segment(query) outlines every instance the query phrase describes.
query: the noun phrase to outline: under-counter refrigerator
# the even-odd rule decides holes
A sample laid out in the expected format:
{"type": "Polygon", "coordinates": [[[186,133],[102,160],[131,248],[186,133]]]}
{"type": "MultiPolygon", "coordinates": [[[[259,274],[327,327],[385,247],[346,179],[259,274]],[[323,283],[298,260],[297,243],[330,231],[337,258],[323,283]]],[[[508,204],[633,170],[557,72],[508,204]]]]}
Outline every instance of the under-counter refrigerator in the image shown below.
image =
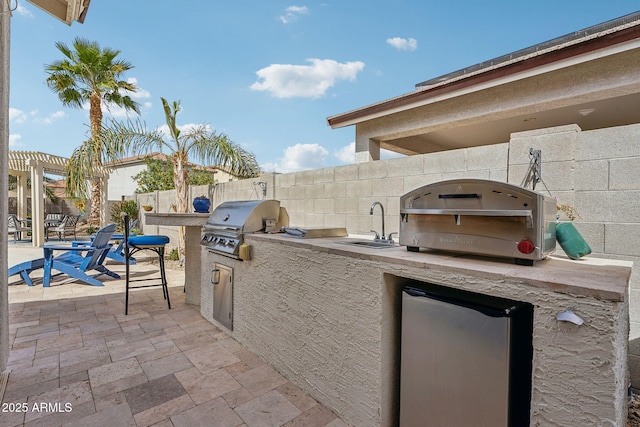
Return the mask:
{"type": "Polygon", "coordinates": [[[533,307],[528,304],[433,285],[424,288],[404,287],[402,297],[400,391],[400,427],[475,427],[528,426],[530,417],[533,307]]]}

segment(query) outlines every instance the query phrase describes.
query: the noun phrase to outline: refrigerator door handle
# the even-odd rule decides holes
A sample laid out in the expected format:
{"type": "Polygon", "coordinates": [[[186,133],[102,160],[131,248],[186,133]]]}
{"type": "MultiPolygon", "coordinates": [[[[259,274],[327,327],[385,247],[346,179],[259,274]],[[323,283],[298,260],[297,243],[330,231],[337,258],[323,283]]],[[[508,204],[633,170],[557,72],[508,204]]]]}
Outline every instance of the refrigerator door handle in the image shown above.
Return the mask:
{"type": "Polygon", "coordinates": [[[510,317],[518,308],[518,306],[502,309],[483,305],[473,302],[460,299],[454,297],[450,297],[410,287],[407,287],[403,290],[409,295],[415,297],[425,297],[434,299],[443,302],[452,304],[474,310],[490,317],[510,317]]]}

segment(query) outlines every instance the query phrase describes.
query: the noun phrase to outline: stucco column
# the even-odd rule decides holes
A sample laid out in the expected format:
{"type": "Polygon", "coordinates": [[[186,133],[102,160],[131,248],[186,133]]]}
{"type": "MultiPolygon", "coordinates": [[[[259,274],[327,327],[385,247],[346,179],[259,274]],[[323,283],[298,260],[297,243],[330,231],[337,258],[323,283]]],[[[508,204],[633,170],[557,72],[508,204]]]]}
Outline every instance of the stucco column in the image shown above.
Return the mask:
{"type": "MultiPolygon", "coordinates": [[[[0,1],[0,160],[0,197],[8,200],[8,170],[9,124],[9,100],[10,22],[9,2],[0,1]]],[[[7,203],[2,203],[0,209],[0,221],[3,225],[0,229],[0,348],[0,374],[5,372],[9,354],[9,327],[8,304],[8,260],[7,256],[8,250],[8,231],[6,226],[8,213],[7,203]]]]}
{"type": "MultiPolygon", "coordinates": [[[[362,163],[371,161],[375,161],[380,159],[380,144],[379,142],[369,138],[365,135],[356,135],[355,160],[356,163],[362,163]]],[[[357,128],[356,131],[357,134],[357,128]]]]}
{"type": "Polygon", "coordinates": [[[31,171],[31,186],[32,210],[31,214],[32,218],[32,245],[36,247],[44,245],[44,169],[42,163],[36,160],[30,159],[26,162],[31,171]]]}
{"type": "Polygon", "coordinates": [[[24,173],[20,173],[20,174],[16,176],[17,180],[16,192],[17,194],[17,214],[18,218],[23,219],[27,218],[28,210],[28,186],[27,188],[28,175],[24,173]]]}

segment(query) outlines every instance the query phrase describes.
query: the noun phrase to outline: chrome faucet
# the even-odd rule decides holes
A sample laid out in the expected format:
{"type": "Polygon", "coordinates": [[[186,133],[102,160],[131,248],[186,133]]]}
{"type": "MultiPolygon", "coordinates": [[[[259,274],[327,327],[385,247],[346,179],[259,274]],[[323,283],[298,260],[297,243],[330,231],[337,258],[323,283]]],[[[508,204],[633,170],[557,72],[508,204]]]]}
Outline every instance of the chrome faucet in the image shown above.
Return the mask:
{"type": "MultiPolygon", "coordinates": [[[[371,206],[370,211],[370,215],[374,215],[374,209],[376,205],[379,205],[381,210],[382,218],[382,234],[380,237],[381,240],[386,240],[385,229],[384,208],[382,204],[378,201],[375,201],[371,206]]],[[[378,240],[378,237],[376,232],[376,240],[378,240]]]]}

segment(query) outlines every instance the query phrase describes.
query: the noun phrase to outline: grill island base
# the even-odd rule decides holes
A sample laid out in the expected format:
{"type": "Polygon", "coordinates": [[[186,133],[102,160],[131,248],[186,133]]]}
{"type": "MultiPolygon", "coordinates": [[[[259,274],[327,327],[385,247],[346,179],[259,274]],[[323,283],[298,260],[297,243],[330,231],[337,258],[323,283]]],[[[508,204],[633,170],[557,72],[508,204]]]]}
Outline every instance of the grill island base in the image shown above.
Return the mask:
{"type": "Polygon", "coordinates": [[[201,263],[202,257],[200,242],[201,236],[201,229],[209,217],[210,213],[145,213],[145,225],[172,226],[184,226],[186,231],[185,236],[185,298],[187,303],[196,305],[200,304],[201,263]]]}
{"type": "Polygon", "coordinates": [[[245,235],[253,251],[252,261],[240,261],[209,253],[204,256],[205,267],[217,262],[234,268],[233,310],[233,331],[229,331],[212,319],[213,289],[210,268],[203,268],[201,310],[203,316],[226,331],[239,342],[258,354],[296,385],[333,410],[347,423],[358,426],[391,426],[397,421],[399,380],[399,345],[401,289],[407,279],[530,303],[534,306],[531,417],[530,425],[625,425],[627,413],[628,284],[631,268],[630,262],[592,258],[574,261],[554,256],[531,267],[517,266],[506,260],[432,252],[408,253],[404,247],[379,250],[340,244],[341,238],[299,240],[277,235],[245,235]],[[581,325],[557,320],[556,316],[569,308],[585,322],[581,325]]]}

